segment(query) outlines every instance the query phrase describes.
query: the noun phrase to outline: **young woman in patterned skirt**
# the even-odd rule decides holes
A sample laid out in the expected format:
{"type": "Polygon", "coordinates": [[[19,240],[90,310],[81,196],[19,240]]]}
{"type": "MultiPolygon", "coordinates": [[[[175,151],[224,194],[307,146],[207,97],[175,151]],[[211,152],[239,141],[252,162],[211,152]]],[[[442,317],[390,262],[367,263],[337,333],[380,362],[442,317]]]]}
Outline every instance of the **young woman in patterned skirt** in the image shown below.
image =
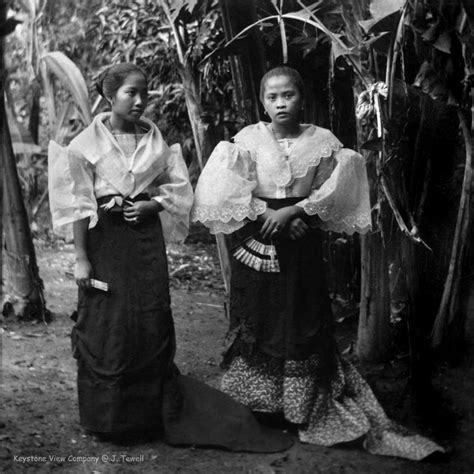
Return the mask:
{"type": "Polygon", "coordinates": [[[231,266],[230,325],[224,362],[227,369],[222,380],[221,389],[256,412],[283,414],[286,420],[297,425],[300,441],[328,446],[365,437],[365,448],[372,453],[421,459],[442,448],[429,440],[406,430],[388,419],[369,387],[352,365],[340,357],[335,344],[333,321],[322,256],[320,230],[366,233],[371,227],[369,192],[364,159],[356,152],[345,148],[328,129],[299,122],[304,100],[304,82],[298,72],[288,67],[279,67],[269,71],[261,80],[260,99],[270,120],[245,127],[234,138],[233,143],[222,142],[217,145],[200,177],[196,190],[192,218],[205,224],[211,232],[228,234],[232,256],[231,266]]]}

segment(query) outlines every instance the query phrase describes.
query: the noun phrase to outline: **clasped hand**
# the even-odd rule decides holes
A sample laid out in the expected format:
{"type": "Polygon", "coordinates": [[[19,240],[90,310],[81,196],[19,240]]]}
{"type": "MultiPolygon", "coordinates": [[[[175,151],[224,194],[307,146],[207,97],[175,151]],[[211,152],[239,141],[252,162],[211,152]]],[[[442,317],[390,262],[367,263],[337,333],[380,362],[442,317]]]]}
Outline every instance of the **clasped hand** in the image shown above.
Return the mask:
{"type": "Polygon", "coordinates": [[[292,240],[296,240],[304,236],[309,231],[309,226],[305,223],[303,219],[297,216],[297,212],[301,212],[299,208],[295,209],[295,206],[291,206],[276,210],[268,209],[262,216],[263,224],[260,232],[263,238],[267,239],[276,238],[284,232],[292,240]]]}
{"type": "Polygon", "coordinates": [[[123,211],[125,221],[132,224],[136,224],[141,222],[149,216],[158,212],[162,209],[161,205],[155,200],[151,200],[147,201],[138,201],[128,206],[124,206],[123,211]]]}

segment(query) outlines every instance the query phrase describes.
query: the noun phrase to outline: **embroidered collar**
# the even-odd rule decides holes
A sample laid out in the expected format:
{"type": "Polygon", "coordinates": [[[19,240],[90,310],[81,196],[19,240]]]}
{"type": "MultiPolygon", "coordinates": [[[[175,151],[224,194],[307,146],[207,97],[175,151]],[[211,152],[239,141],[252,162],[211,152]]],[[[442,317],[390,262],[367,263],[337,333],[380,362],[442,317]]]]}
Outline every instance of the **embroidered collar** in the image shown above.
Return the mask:
{"type": "Polygon", "coordinates": [[[294,179],[303,177],[307,174],[309,167],[318,166],[323,157],[329,157],[334,151],[338,151],[342,146],[341,142],[327,129],[310,124],[302,124],[302,133],[294,139],[287,152],[280,146],[268,123],[261,122],[246,127],[233,137],[236,144],[248,150],[253,160],[264,167],[276,185],[282,187],[289,185],[294,179]]]}

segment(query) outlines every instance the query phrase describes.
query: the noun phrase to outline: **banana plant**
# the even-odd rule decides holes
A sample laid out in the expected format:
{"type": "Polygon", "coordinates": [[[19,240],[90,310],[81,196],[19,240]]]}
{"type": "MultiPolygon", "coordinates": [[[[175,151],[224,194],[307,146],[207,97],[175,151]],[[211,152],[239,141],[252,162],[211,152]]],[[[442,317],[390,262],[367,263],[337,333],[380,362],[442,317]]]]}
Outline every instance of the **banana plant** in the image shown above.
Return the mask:
{"type": "MultiPolygon", "coordinates": [[[[43,293],[43,286],[38,269],[29,220],[21,190],[18,170],[8,129],[4,126],[2,143],[5,147],[5,169],[9,177],[5,181],[4,219],[6,223],[5,241],[9,287],[9,302],[14,305],[16,314],[20,317],[30,317],[47,321],[51,318],[46,306],[43,293]]],[[[42,54],[37,28],[39,19],[46,4],[45,0],[22,0],[22,8],[27,12],[28,54],[32,79],[35,83],[42,82],[43,90],[47,98],[50,129],[50,136],[61,143],[70,138],[71,126],[79,122],[81,127],[88,124],[92,117],[89,106],[86,82],[77,67],[63,53],[53,52],[42,54]],[[70,104],[59,107],[55,99],[56,89],[60,82],[64,90],[71,98],[70,104]],[[37,80],[41,74],[42,81],[37,80]],[[56,110],[60,111],[58,116],[56,110]]],[[[45,202],[46,192],[40,197],[40,202],[45,202]]],[[[38,204],[33,211],[37,212],[38,204]]],[[[39,93],[36,97],[39,102],[39,93]]],[[[35,92],[40,92],[39,87],[35,92]]]]}
{"type": "MultiPolygon", "coordinates": [[[[214,147],[216,143],[210,143],[213,139],[209,124],[203,119],[203,108],[199,91],[199,79],[197,71],[193,68],[190,59],[190,45],[186,43],[185,26],[183,29],[179,21],[179,15],[186,9],[191,13],[196,6],[197,0],[156,0],[164,13],[173,36],[176,50],[180,65],[180,73],[183,85],[190,124],[192,129],[199,168],[202,169],[210,153],[209,145],[214,147]]],[[[230,287],[230,256],[223,235],[217,234],[216,240],[227,300],[230,287]]]]}
{"type": "MultiPolygon", "coordinates": [[[[283,13],[284,1],[271,0],[277,14],[266,16],[260,19],[244,28],[223,45],[210,52],[201,62],[209,60],[211,56],[223,49],[227,48],[234,42],[242,37],[252,29],[259,26],[266,25],[272,22],[276,22],[279,27],[282,49],[282,63],[288,63],[288,42],[286,30],[286,20],[292,20],[302,24],[303,27],[309,25],[321,32],[330,40],[333,58],[343,57],[353,68],[364,84],[368,86],[372,79],[369,73],[362,68],[360,62],[360,58],[355,50],[354,46],[348,46],[342,39],[340,34],[332,32],[316,14],[323,7],[322,2],[317,2],[312,7],[308,7],[300,0],[298,0],[301,10],[283,13]]],[[[332,11],[324,11],[325,15],[332,11]]]]}
{"type": "MultiPolygon", "coordinates": [[[[47,322],[50,318],[50,314],[45,305],[42,282],[39,275],[34,246],[25,205],[23,200],[15,157],[6,114],[4,95],[4,59],[3,36],[0,40],[0,72],[1,76],[0,93],[0,159],[2,163],[2,182],[0,186],[1,194],[3,198],[1,217],[4,234],[5,241],[4,250],[2,244],[2,259],[6,257],[6,267],[8,276],[6,288],[7,295],[2,303],[13,308],[13,303],[17,304],[16,312],[21,317],[38,319],[47,322]],[[7,224],[3,227],[3,220],[7,224]]],[[[6,18],[6,2],[0,1],[0,24],[3,24],[6,18]]]]}
{"type": "MultiPolygon", "coordinates": [[[[43,54],[40,59],[40,68],[43,86],[47,101],[49,125],[51,136],[58,142],[62,142],[68,134],[65,130],[75,117],[76,113],[80,122],[83,126],[87,126],[92,120],[91,108],[88,95],[87,84],[82,74],[75,64],[66,56],[61,52],[56,51],[43,54]],[[60,109],[57,105],[55,85],[57,83],[68,92],[72,100],[64,105],[60,109]],[[60,114],[56,115],[59,108],[60,114]]],[[[75,119],[72,123],[75,125],[77,121],[75,119]]]]}
{"type": "MultiPolygon", "coordinates": [[[[465,110],[470,93],[470,81],[473,76],[470,51],[474,29],[474,8],[469,0],[446,2],[439,0],[409,2],[405,0],[340,0],[332,12],[344,26],[336,30],[328,27],[324,15],[329,3],[319,1],[309,5],[301,0],[297,0],[300,9],[296,11],[284,11],[284,1],[271,0],[275,14],[268,14],[242,29],[224,44],[210,53],[203,61],[220,51],[228,49],[252,29],[259,28],[264,35],[268,25],[278,25],[283,63],[288,61],[289,30],[299,23],[304,31],[309,26],[325,36],[331,44],[331,68],[335,67],[337,61],[343,60],[350,66],[357,77],[356,88],[360,85],[369,90],[376,81],[384,81],[388,93],[386,98],[371,93],[371,107],[377,108],[377,119],[380,137],[376,151],[377,172],[372,182],[378,193],[376,212],[382,235],[386,230],[388,238],[398,232],[405,247],[421,245],[429,250],[429,244],[420,234],[420,220],[425,202],[430,170],[428,166],[416,196],[411,196],[410,183],[404,175],[390,128],[393,116],[400,115],[400,105],[416,87],[437,100],[442,100],[457,107],[461,133],[464,138],[466,153],[463,182],[457,221],[452,243],[451,260],[432,337],[433,347],[439,346],[444,334],[443,329],[452,321],[459,292],[461,262],[465,260],[469,228],[470,190],[472,178],[471,137],[467,133],[469,129],[469,110],[465,110]],[[407,44],[412,45],[419,58],[425,56],[414,85],[408,83],[405,72],[407,61],[405,57],[407,44]]],[[[314,40],[313,49],[318,44],[314,40]]]]}

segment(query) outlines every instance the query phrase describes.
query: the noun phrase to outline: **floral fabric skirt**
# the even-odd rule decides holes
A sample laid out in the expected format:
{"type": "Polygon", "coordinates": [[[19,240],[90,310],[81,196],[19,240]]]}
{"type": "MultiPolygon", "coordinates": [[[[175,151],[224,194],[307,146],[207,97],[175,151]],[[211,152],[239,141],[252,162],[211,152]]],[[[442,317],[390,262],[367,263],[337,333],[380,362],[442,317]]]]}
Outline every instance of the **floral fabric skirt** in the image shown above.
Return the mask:
{"type": "Polygon", "coordinates": [[[327,446],[354,440],[364,436],[364,446],[371,453],[375,454],[401,457],[413,460],[420,460],[437,451],[445,451],[439,445],[427,438],[412,432],[389,419],[375,397],[372,391],[353,365],[338,357],[336,373],[327,380],[320,380],[318,367],[319,363],[317,356],[312,356],[305,360],[283,360],[259,353],[250,357],[237,356],[232,361],[222,380],[221,389],[238,401],[257,412],[276,413],[283,413],[286,420],[298,425],[299,438],[302,442],[327,446]]]}

